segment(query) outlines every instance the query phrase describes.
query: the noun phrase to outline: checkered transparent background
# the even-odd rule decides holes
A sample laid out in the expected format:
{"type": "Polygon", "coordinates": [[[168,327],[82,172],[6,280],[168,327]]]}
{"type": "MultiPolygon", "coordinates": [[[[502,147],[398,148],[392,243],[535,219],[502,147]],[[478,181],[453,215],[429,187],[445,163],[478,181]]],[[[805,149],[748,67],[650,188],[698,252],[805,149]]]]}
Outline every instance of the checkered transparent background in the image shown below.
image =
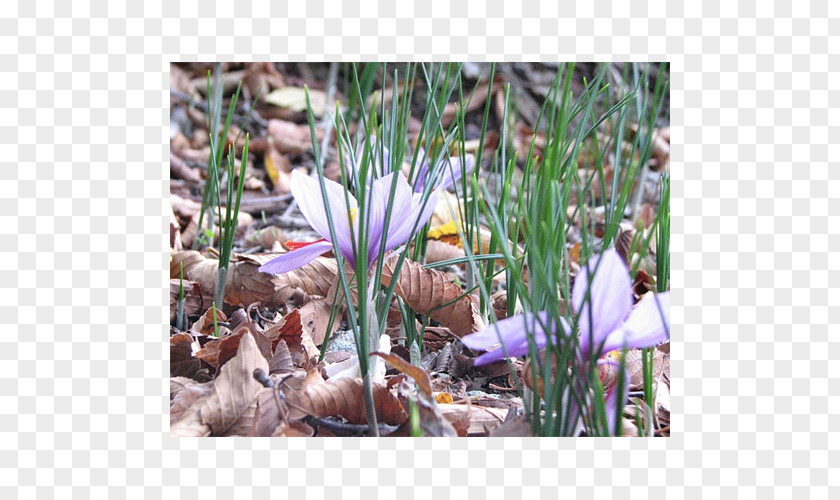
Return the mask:
{"type": "Polygon", "coordinates": [[[757,497],[838,498],[838,434],[838,389],[827,362],[838,357],[839,341],[829,339],[829,329],[840,317],[828,284],[838,280],[840,239],[830,228],[838,213],[838,119],[840,79],[836,73],[840,6],[835,2],[679,2],[588,2],[541,9],[512,1],[442,2],[366,2],[362,9],[339,2],[226,2],[216,7],[198,1],[61,3],[26,1],[4,2],[0,14],[0,321],[10,324],[0,342],[0,498],[25,498],[230,497],[236,486],[253,486],[264,495],[290,485],[290,497],[368,498],[381,486],[385,497],[519,498],[643,494],[656,499],[685,490],[688,498],[757,497]],[[232,60],[668,60],[672,62],[673,437],[669,439],[471,440],[174,439],[168,436],[166,310],[168,170],[168,70],[170,60],[232,60]]]}

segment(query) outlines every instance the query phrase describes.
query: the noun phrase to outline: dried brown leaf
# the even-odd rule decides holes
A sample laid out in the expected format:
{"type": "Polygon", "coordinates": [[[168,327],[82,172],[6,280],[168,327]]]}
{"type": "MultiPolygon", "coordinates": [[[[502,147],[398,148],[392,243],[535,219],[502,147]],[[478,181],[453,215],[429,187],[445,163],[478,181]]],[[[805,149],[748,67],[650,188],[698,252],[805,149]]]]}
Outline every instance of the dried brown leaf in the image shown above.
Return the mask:
{"type": "MultiPolygon", "coordinates": [[[[367,423],[362,380],[354,378],[341,378],[324,382],[315,369],[311,373],[317,374],[317,380],[310,376],[302,389],[297,391],[291,390],[286,391],[286,399],[290,412],[289,419],[299,419],[306,415],[325,417],[338,415],[355,424],[367,423]]],[[[396,396],[383,383],[373,383],[373,397],[378,421],[391,425],[401,425],[407,418],[407,414],[396,396]]]]}
{"type": "MultiPolygon", "coordinates": [[[[459,298],[463,293],[460,286],[450,280],[444,273],[431,269],[425,269],[421,264],[405,259],[398,279],[395,291],[408,305],[420,314],[427,314],[457,335],[462,336],[482,329],[485,325],[478,311],[477,300],[473,295],[466,295],[459,298]]],[[[393,256],[386,261],[382,271],[382,284],[389,287],[398,256],[393,256]]]]}
{"type": "MultiPolygon", "coordinates": [[[[310,295],[325,295],[336,275],[337,267],[333,259],[319,258],[298,269],[282,275],[275,275],[259,272],[258,268],[280,254],[260,254],[258,255],[234,255],[231,260],[226,279],[224,302],[228,304],[245,307],[253,303],[258,303],[266,307],[275,307],[284,303],[296,288],[310,295]]],[[[181,262],[183,265],[185,278],[199,283],[206,299],[212,302],[218,271],[218,260],[210,259],[192,249],[173,254],[170,264],[170,276],[173,280],[179,276],[181,262]]]]}
{"type": "Polygon", "coordinates": [[[465,257],[465,253],[463,249],[459,247],[446,242],[433,239],[426,240],[426,262],[430,264],[443,261],[465,257]]]}
{"type": "Polygon", "coordinates": [[[419,367],[411,364],[407,362],[402,358],[394,354],[387,354],[380,352],[374,352],[370,354],[381,357],[400,372],[405,374],[412,378],[425,396],[430,400],[432,399],[431,383],[429,375],[426,371],[419,367]]]}
{"type": "Polygon", "coordinates": [[[201,368],[201,361],[193,357],[192,348],[193,338],[190,334],[184,333],[179,333],[170,337],[170,376],[175,377],[187,377],[191,378],[195,376],[201,368]]]}
{"type": "Polygon", "coordinates": [[[468,436],[484,436],[504,422],[508,412],[508,408],[496,408],[473,405],[467,406],[460,404],[440,404],[439,407],[444,417],[451,418],[450,414],[455,414],[454,418],[463,418],[463,412],[469,412],[469,420],[470,424],[467,433],[468,436]]]}
{"type": "Polygon", "coordinates": [[[200,408],[201,422],[209,426],[215,435],[223,435],[234,426],[240,418],[253,418],[253,410],[252,406],[258,393],[263,387],[253,376],[254,369],[260,368],[264,371],[268,372],[268,363],[261,353],[253,336],[249,335],[244,335],[241,340],[237,354],[221,368],[220,373],[214,381],[213,391],[200,408]]]}
{"type": "MultiPolygon", "coordinates": [[[[204,299],[199,284],[188,280],[183,280],[183,292],[185,301],[184,310],[185,316],[192,316],[201,314],[205,309],[204,299]]],[[[170,323],[175,321],[178,305],[180,298],[180,290],[182,283],[180,279],[170,279],[170,323]]]]}
{"type": "MultiPolygon", "coordinates": [[[[331,312],[331,306],[326,299],[315,299],[300,307],[300,317],[303,328],[309,335],[313,342],[316,346],[322,344],[327,336],[327,329],[331,312]]],[[[338,315],[333,322],[329,335],[331,335],[338,329],[340,321],[338,315]]]]}
{"type": "Polygon", "coordinates": [[[289,371],[293,371],[294,365],[290,351],[285,341],[281,339],[276,345],[273,355],[269,361],[269,374],[288,372],[289,371]]]}
{"type": "MultiPolygon", "coordinates": [[[[287,154],[299,155],[312,148],[311,135],[308,127],[296,124],[292,122],[277,119],[273,119],[269,121],[267,133],[270,141],[279,152],[287,154]]],[[[324,132],[319,130],[316,134],[319,132],[322,137],[324,132]]]]}
{"type": "Polygon", "coordinates": [[[223,337],[219,342],[216,368],[218,370],[237,354],[243,335],[252,335],[263,357],[268,361],[272,356],[272,343],[263,333],[256,331],[249,331],[248,326],[243,326],[231,335],[223,337]]]}
{"type": "Polygon", "coordinates": [[[173,424],[183,418],[185,414],[193,405],[200,404],[200,402],[208,397],[212,390],[212,382],[203,383],[199,383],[193,380],[182,377],[170,378],[170,391],[171,395],[170,408],[170,424],[173,424]]]}
{"type": "Polygon", "coordinates": [[[314,343],[310,334],[303,326],[300,309],[294,309],[277,323],[268,328],[264,333],[271,343],[274,350],[281,340],[284,340],[296,365],[300,366],[304,366],[311,357],[319,355],[320,351],[314,343]]]}
{"type": "Polygon", "coordinates": [[[255,436],[270,436],[277,432],[278,428],[282,427],[281,432],[288,423],[286,416],[287,414],[287,408],[282,393],[277,387],[266,387],[259,392],[256,399],[257,408],[254,416],[253,425],[250,435],[255,436]]]}

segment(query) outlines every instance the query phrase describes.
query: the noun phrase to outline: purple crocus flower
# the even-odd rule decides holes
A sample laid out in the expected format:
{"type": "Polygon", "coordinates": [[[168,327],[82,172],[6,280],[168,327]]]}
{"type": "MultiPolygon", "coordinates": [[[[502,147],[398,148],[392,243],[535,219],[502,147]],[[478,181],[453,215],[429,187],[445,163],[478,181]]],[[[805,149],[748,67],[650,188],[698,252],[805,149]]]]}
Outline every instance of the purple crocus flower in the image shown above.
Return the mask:
{"type": "MultiPolygon", "coordinates": [[[[633,309],[632,304],[632,284],[627,267],[613,248],[602,253],[597,261],[591,261],[576,278],[572,294],[572,304],[578,315],[578,325],[580,336],[580,359],[586,361],[593,349],[598,358],[604,353],[623,348],[642,348],[655,346],[669,338],[670,316],[669,292],[646,295],[633,309]],[[585,300],[588,287],[591,298],[585,300]]],[[[478,332],[466,336],[461,339],[462,343],[473,350],[486,350],[502,343],[506,348],[492,350],[476,358],[475,365],[479,366],[500,360],[506,356],[519,356],[527,354],[529,350],[526,328],[534,334],[534,342],[539,350],[547,344],[546,330],[571,335],[571,329],[562,317],[558,326],[550,324],[551,317],[545,312],[520,314],[498,322],[478,332]]],[[[623,391],[618,390],[617,383],[607,388],[605,395],[605,408],[609,432],[614,430],[619,400],[618,394],[627,394],[629,379],[626,375],[623,391]]],[[[610,360],[603,360],[599,363],[615,363],[610,360]]]]}
{"type": "MultiPolygon", "coordinates": [[[[461,157],[455,156],[444,160],[439,172],[437,181],[433,186],[433,190],[440,189],[445,190],[454,185],[457,180],[462,176],[461,157]]],[[[371,149],[370,153],[372,174],[367,175],[369,182],[376,178],[383,177],[390,167],[390,153],[387,147],[382,146],[382,153],[380,157],[380,151],[375,137],[371,137],[371,149]]],[[[419,147],[417,157],[417,164],[421,166],[413,183],[415,193],[421,193],[424,189],[427,182],[433,170],[424,148],[419,147]]],[[[357,171],[361,165],[364,148],[363,142],[358,148],[353,166],[357,171]]],[[[465,157],[466,172],[472,171],[474,155],[468,154],[465,157]]]]}
{"type": "MultiPolygon", "coordinates": [[[[591,348],[597,351],[597,355],[624,347],[633,348],[651,347],[665,341],[669,336],[670,313],[669,292],[646,295],[633,309],[632,304],[632,285],[627,267],[613,248],[602,253],[598,261],[592,261],[576,277],[572,295],[573,308],[578,314],[578,324],[580,335],[581,357],[588,358],[591,348]],[[588,287],[590,291],[590,300],[584,301],[588,287]],[[594,271],[590,287],[589,277],[594,271]]],[[[562,317],[559,324],[549,325],[549,316],[547,312],[527,313],[502,320],[478,332],[465,336],[461,340],[466,346],[474,350],[486,350],[503,343],[509,356],[520,356],[528,353],[528,341],[526,335],[526,325],[533,334],[537,349],[546,346],[546,328],[553,332],[569,335],[572,330],[562,317]]],[[[496,349],[477,357],[474,365],[479,366],[503,359],[506,350],[496,349]]]]}
{"type": "MultiPolygon", "coordinates": [[[[423,209],[421,195],[413,194],[410,186],[402,175],[391,173],[373,181],[367,195],[366,215],[368,219],[368,269],[371,267],[379,251],[382,238],[385,238],[385,251],[391,250],[405,243],[411,236],[416,221],[419,228],[430,218],[436,204],[437,192],[432,193],[423,209]],[[396,184],[388,227],[384,227],[390,201],[389,197],[394,175],[398,175],[396,184]]],[[[333,249],[327,215],[318,181],[296,170],[291,175],[291,191],[302,213],[311,226],[324,238],[308,244],[297,244],[295,249],[270,261],[259,268],[261,272],[280,274],[300,267],[333,249]]],[[[348,193],[350,213],[348,214],[344,187],[340,184],[324,178],[327,200],[334,226],[338,249],[345,259],[355,268],[354,244],[359,238],[359,222],[356,217],[358,203],[354,196],[348,193]]]]}
{"type": "MultiPolygon", "coordinates": [[[[445,190],[452,186],[462,176],[461,159],[457,155],[444,161],[442,168],[443,172],[439,174],[437,183],[435,184],[434,189],[441,189],[445,190]]],[[[414,192],[422,192],[432,170],[425,150],[420,146],[418,153],[418,162],[421,166],[414,185],[414,192]]],[[[473,155],[467,154],[465,157],[465,171],[470,172],[472,168],[474,159],[473,155]]]]}

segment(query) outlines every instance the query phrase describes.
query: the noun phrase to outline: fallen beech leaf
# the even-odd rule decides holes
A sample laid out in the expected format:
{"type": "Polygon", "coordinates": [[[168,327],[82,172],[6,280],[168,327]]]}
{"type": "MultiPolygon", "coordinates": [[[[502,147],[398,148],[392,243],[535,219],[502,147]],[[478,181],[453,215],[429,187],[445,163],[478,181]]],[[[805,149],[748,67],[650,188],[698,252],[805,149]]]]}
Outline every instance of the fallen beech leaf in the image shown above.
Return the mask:
{"type": "Polygon", "coordinates": [[[387,354],[380,352],[373,352],[370,356],[379,356],[399,371],[411,377],[425,396],[431,400],[432,398],[431,383],[429,375],[426,371],[419,367],[411,364],[395,354],[387,354]]]}
{"type": "MultiPolygon", "coordinates": [[[[307,103],[306,92],[305,88],[286,86],[288,87],[279,88],[264,96],[264,101],[270,104],[295,111],[303,111],[307,110],[307,103]]],[[[322,116],[326,103],[326,95],[323,91],[315,90],[310,88],[308,92],[309,94],[309,100],[314,116],[322,116]]]]}
{"type": "Polygon", "coordinates": [[[302,421],[292,421],[286,426],[279,426],[272,436],[275,437],[312,437],[315,431],[310,425],[302,421]]]}
{"type": "Polygon", "coordinates": [[[269,374],[288,372],[294,370],[294,365],[290,351],[285,341],[281,339],[276,345],[273,355],[269,361],[269,374]]]}
{"type": "MultiPolygon", "coordinates": [[[[267,133],[272,145],[281,153],[295,155],[300,155],[308,150],[312,149],[311,135],[308,126],[303,126],[287,121],[277,119],[273,119],[269,121],[267,133]]],[[[316,138],[320,139],[323,135],[323,131],[319,129],[316,133],[316,138]],[[320,137],[317,136],[320,131],[320,137]]]]}
{"type": "MultiPolygon", "coordinates": [[[[307,415],[325,417],[338,415],[355,424],[363,424],[367,422],[365,410],[365,401],[361,378],[342,378],[324,382],[318,373],[317,379],[310,377],[301,390],[288,390],[285,395],[289,411],[289,418],[297,420],[307,415]]],[[[400,425],[407,419],[407,415],[397,397],[383,383],[373,383],[374,403],[378,421],[391,425],[400,425]]]]}
{"type": "MultiPolygon", "coordinates": [[[[479,313],[475,297],[469,294],[459,298],[463,293],[460,286],[450,281],[444,273],[430,269],[426,269],[418,263],[405,259],[398,279],[395,291],[408,305],[420,314],[427,314],[457,335],[462,336],[482,329],[485,325],[479,313]],[[454,300],[450,305],[440,306],[454,300]]],[[[382,284],[389,287],[398,256],[393,256],[385,261],[382,272],[382,284]]]]}
{"type": "MultiPolygon", "coordinates": [[[[490,89],[490,83],[488,79],[482,79],[475,89],[473,93],[465,95],[465,99],[471,96],[471,100],[467,104],[466,109],[462,109],[462,104],[459,102],[448,103],[445,107],[441,117],[441,124],[446,128],[456,116],[458,112],[466,113],[477,109],[486,104],[487,95],[490,89]]],[[[493,77],[493,89],[498,91],[504,85],[504,78],[498,74],[493,77]]]]}
{"type": "Polygon", "coordinates": [[[254,416],[252,429],[249,435],[261,437],[266,436],[272,436],[278,429],[282,432],[288,424],[286,417],[287,413],[287,408],[282,393],[277,387],[264,387],[258,394],[256,400],[257,408],[254,416]]]}
{"type": "Polygon", "coordinates": [[[214,381],[213,391],[200,408],[201,422],[209,426],[215,435],[224,435],[242,416],[253,418],[253,410],[252,406],[258,393],[263,387],[253,376],[254,369],[260,368],[264,371],[268,372],[268,363],[259,350],[253,335],[244,335],[241,340],[237,354],[221,368],[220,373],[214,381]]]}
{"type": "Polygon", "coordinates": [[[267,329],[264,333],[271,343],[274,350],[280,341],[284,340],[296,365],[303,366],[311,357],[320,355],[320,351],[313,342],[310,333],[303,328],[300,309],[294,309],[281,319],[281,321],[267,329]],[[305,359],[300,358],[302,351],[305,355],[305,359]]]}
{"type": "MultiPolygon", "coordinates": [[[[337,265],[333,259],[319,258],[300,268],[282,275],[275,275],[259,272],[257,268],[279,254],[237,255],[232,256],[226,279],[224,302],[228,304],[245,307],[255,302],[266,307],[275,307],[283,304],[292,294],[295,289],[299,289],[310,295],[325,295],[337,273],[337,265]]],[[[185,278],[199,283],[206,298],[212,303],[218,271],[218,260],[209,259],[197,251],[187,250],[173,254],[170,264],[170,279],[178,278],[180,271],[180,263],[183,263],[185,278]]]]}
{"type": "Polygon", "coordinates": [[[218,324],[221,322],[227,322],[227,316],[220,310],[211,305],[197,321],[192,326],[190,330],[198,335],[215,336],[217,328],[220,336],[224,335],[228,332],[227,328],[218,324]]]}
{"type": "MultiPolygon", "coordinates": [[[[282,297],[284,302],[294,289],[299,289],[309,295],[314,295],[326,297],[332,285],[337,279],[338,268],[335,259],[324,257],[319,257],[304,266],[284,274],[276,275],[261,273],[266,276],[275,277],[275,301],[282,297]]],[[[247,256],[248,260],[263,265],[281,254],[273,253],[271,254],[259,254],[247,256]]]]}
{"type": "Polygon", "coordinates": [[[492,307],[497,320],[505,319],[507,316],[507,291],[504,289],[500,289],[491,295],[492,307]]]}
{"type": "Polygon", "coordinates": [[[532,433],[530,423],[526,415],[522,414],[507,418],[502,424],[497,427],[490,433],[489,437],[531,437],[532,433]]]}
{"type": "Polygon", "coordinates": [[[197,401],[205,399],[212,392],[212,382],[203,383],[199,383],[191,379],[187,379],[183,377],[175,377],[170,380],[171,394],[173,390],[173,386],[180,386],[175,394],[171,397],[170,406],[170,425],[180,420],[188,409],[194,405],[197,401]]]}
{"type": "MultiPolygon", "coordinates": [[[[316,346],[322,344],[327,336],[327,329],[331,312],[331,306],[326,299],[314,299],[299,308],[301,323],[304,329],[309,335],[316,346]]],[[[337,315],[332,325],[329,335],[331,335],[338,329],[340,322],[340,316],[337,315]]]]}
{"type": "Polygon", "coordinates": [[[465,253],[462,247],[442,241],[434,239],[428,239],[426,242],[426,247],[425,260],[427,264],[465,257],[465,253]]]}
{"type": "Polygon", "coordinates": [[[170,435],[178,437],[203,437],[211,435],[211,428],[202,422],[200,412],[200,408],[209,396],[206,396],[197,400],[181,412],[176,421],[170,423],[170,435]]]}
{"type": "Polygon", "coordinates": [[[231,359],[237,354],[243,335],[252,335],[261,353],[266,360],[270,360],[272,351],[271,342],[265,335],[257,331],[252,332],[246,327],[241,327],[239,331],[220,339],[218,347],[217,366],[217,371],[221,368],[231,359]]]}
{"type": "Polygon", "coordinates": [[[508,412],[508,408],[495,408],[473,405],[467,406],[460,404],[439,404],[440,411],[447,419],[462,418],[465,411],[469,416],[469,427],[467,433],[470,436],[486,436],[492,430],[499,426],[505,419],[508,412]]]}
{"type": "Polygon", "coordinates": [[[201,361],[193,356],[192,348],[193,340],[192,335],[185,333],[179,333],[170,337],[170,377],[187,377],[192,378],[198,373],[201,368],[201,361]]]}
{"type": "Polygon", "coordinates": [[[286,84],[284,79],[274,64],[270,62],[261,62],[259,63],[252,63],[247,65],[243,81],[243,86],[247,88],[251,95],[255,96],[266,93],[275,88],[284,87],[286,84]]]}
{"type": "Polygon", "coordinates": [[[205,309],[201,288],[199,284],[188,280],[170,279],[170,323],[175,321],[177,313],[178,303],[180,299],[180,289],[183,282],[183,293],[185,301],[184,308],[184,313],[187,317],[201,314],[205,309]]]}

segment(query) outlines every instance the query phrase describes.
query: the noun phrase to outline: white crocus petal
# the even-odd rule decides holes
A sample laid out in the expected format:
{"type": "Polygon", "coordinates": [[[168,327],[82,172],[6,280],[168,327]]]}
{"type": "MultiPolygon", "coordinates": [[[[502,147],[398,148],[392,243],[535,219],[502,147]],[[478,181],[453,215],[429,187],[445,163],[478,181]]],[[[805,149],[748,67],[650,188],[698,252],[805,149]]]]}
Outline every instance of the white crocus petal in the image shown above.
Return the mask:
{"type": "MultiPolygon", "coordinates": [[[[371,356],[371,377],[373,382],[384,382],[387,369],[385,361],[381,356],[371,356]]],[[[390,354],[391,348],[391,340],[390,336],[386,334],[382,334],[379,339],[379,343],[377,351],[387,355],[390,354]]]]}

